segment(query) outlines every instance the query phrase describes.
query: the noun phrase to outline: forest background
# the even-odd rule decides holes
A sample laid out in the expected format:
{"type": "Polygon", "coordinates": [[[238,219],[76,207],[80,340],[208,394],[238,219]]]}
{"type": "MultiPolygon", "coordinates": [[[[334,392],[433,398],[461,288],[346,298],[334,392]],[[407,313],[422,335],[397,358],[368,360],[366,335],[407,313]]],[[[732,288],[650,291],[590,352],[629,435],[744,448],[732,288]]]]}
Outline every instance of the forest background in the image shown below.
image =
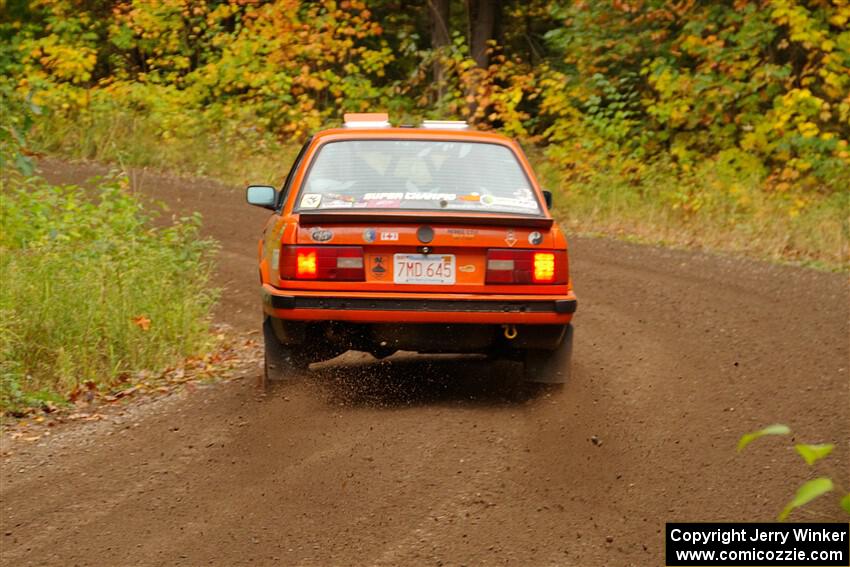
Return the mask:
{"type": "Polygon", "coordinates": [[[423,118],[466,119],[477,128],[497,130],[522,140],[545,186],[556,193],[557,215],[573,233],[601,233],[659,243],[705,247],[830,268],[847,266],[850,199],[850,8],[849,0],[603,0],[599,1],[433,0],[273,0],[0,0],[0,94],[3,110],[1,134],[5,163],[27,168],[27,156],[43,154],[163,168],[235,182],[281,182],[300,143],[319,128],[340,123],[344,112],[387,110],[394,123],[414,123],[423,118]]]}

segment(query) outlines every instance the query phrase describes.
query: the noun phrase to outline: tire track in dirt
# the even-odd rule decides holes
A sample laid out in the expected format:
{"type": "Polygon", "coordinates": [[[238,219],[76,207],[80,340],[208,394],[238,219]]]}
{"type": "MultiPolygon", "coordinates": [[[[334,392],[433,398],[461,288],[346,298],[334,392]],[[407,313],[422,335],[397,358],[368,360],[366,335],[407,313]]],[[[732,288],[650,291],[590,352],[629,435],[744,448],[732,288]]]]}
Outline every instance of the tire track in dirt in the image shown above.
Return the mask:
{"type": "MultiPolygon", "coordinates": [[[[648,565],[662,562],[664,521],[771,520],[807,472],[785,443],[766,441],[738,456],[733,450],[740,433],[778,420],[791,424],[801,441],[837,441],[835,469],[849,471],[848,290],[845,276],[691,252],[666,250],[599,239],[573,238],[571,263],[581,304],[576,320],[575,375],[560,392],[521,390],[514,364],[403,356],[379,364],[353,356],[321,366],[299,380],[260,397],[249,379],[199,390],[124,423],[99,423],[85,442],[61,430],[50,442],[23,447],[1,463],[2,565],[582,565],[648,565]]],[[[226,284],[217,318],[247,332],[259,328],[260,316],[254,254],[265,213],[246,206],[240,189],[137,170],[132,177],[136,191],[168,203],[175,215],[198,210],[205,216],[204,230],[223,244],[217,279],[226,284]]],[[[50,178],[80,182],[100,168],[50,161],[44,167],[50,178]]],[[[823,500],[812,511],[837,519],[837,508],[823,500]]]]}

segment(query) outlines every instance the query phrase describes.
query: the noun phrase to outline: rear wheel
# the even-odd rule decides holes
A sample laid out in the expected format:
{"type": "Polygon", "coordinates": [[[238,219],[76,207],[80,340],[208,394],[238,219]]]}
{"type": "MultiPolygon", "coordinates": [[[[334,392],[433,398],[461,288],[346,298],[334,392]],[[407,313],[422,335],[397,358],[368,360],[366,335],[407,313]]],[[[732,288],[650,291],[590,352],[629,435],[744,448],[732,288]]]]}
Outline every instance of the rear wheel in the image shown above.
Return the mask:
{"type": "Polygon", "coordinates": [[[562,384],[568,381],[571,373],[572,346],[573,340],[573,325],[567,325],[563,339],[559,346],[553,350],[530,349],[524,352],[524,380],[529,382],[552,384],[562,384]]]}
{"type": "Polygon", "coordinates": [[[263,324],[264,350],[264,371],[260,383],[261,387],[266,387],[271,383],[289,380],[299,373],[307,369],[310,361],[302,352],[298,352],[295,347],[282,344],[275,334],[270,317],[266,317],[263,324]]]}

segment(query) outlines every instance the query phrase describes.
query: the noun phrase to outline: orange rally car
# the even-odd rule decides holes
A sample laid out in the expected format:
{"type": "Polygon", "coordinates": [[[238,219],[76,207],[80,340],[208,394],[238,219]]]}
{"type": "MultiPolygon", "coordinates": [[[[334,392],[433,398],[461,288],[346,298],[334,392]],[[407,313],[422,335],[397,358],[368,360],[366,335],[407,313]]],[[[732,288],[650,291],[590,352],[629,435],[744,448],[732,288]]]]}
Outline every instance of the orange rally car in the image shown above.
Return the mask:
{"type": "Polygon", "coordinates": [[[259,245],[259,266],[264,314],[265,380],[282,379],[313,362],[328,359],[348,350],[366,351],[381,359],[401,349],[426,353],[480,353],[523,361],[525,380],[560,384],[569,377],[573,337],[571,321],[577,304],[570,279],[566,238],[548,213],[552,195],[541,190],[519,144],[503,136],[470,130],[464,122],[426,121],[419,127],[391,127],[386,114],[345,115],[345,127],[321,131],[304,144],[281,190],[252,184],[247,190],[247,202],[273,211],[259,245]]]}

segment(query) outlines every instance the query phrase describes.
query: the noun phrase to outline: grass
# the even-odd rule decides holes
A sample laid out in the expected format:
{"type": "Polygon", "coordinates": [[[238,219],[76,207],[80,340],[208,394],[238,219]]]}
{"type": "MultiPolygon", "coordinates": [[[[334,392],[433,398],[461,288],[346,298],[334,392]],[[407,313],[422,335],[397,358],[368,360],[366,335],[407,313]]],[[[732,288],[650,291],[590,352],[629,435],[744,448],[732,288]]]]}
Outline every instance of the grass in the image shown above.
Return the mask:
{"type": "Polygon", "coordinates": [[[245,185],[249,183],[280,182],[288,171],[299,149],[296,144],[282,144],[256,129],[233,127],[221,129],[196,123],[187,115],[182,122],[178,116],[145,117],[124,108],[110,107],[104,112],[87,114],[78,121],[59,118],[38,123],[30,134],[30,144],[39,151],[67,158],[117,164],[123,167],[152,167],[188,175],[212,178],[226,183],[245,185]],[[181,124],[173,128],[166,126],[176,122],[181,124]]]}
{"type": "MultiPolygon", "coordinates": [[[[572,234],[600,235],[668,246],[698,248],[824,269],[850,269],[849,241],[850,193],[821,194],[815,191],[765,191],[765,174],[739,154],[706,160],[686,173],[663,162],[637,164],[641,174],[625,173],[622,167],[588,166],[578,176],[550,157],[544,149],[529,148],[529,157],[543,185],[555,192],[556,216],[572,234]]],[[[83,125],[60,119],[44,122],[33,131],[35,145],[44,151],[74,159],[88,159],[130,166],[145,166],[210,177],[230,184],[281,183],[299,147],[293,144],[283,144],[253,128],[212,128],[186,118],[160,114],[150,118],[117,107],[86,115],[83,125]],[[180,127],[165,127],[180,122],[180,127]]]]}
{"type": "Polygon", "coordinates": [[[840,192],[829,195],[766,192],[760,179],[725,175],[709,160],[700,169],[687,176],[675,175],[662,164],[650,165],[639,180],[630,179],[602,170],[580,179],[565,180],[549,160],[536,155],[534,161],[542,184],[555,191],[555,215],[572,234],[601,235],[677,248],[694,248],[743,255],[754,258],[827,270],[847,270],[850,266],[850,223],[850,192],[840,192]]]}
{"type": "Polygon", "coordinates": [[[100,179],[94,192],[74,186],[54,186],[41,179],[5,172],[0,181],[0,273],[3,279],[0,289],[0,410],[11,411],[47,400],[59,400],[80,387],[105,388],[139,370],[162,369],[190,355],[203,353],[210,344],[210,310],[216,297],[210,278],[215,245],[199,236],[199,217],[182,218],[169,227],[153,228],[139,201],[127,191],[127,178],[100,179]]]}

